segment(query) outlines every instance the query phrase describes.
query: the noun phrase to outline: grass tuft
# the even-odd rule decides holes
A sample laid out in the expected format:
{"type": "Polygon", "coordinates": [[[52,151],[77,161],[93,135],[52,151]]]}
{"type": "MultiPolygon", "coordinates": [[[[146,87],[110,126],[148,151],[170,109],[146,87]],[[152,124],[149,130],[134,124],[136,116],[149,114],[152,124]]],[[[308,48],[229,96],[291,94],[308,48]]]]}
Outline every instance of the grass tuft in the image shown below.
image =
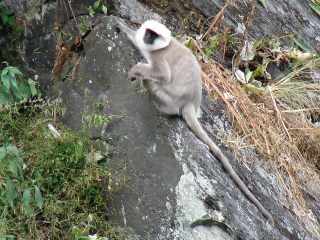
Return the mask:
{"type": "Polygon", "coordinates": [[[276,171],[278,183],[286,189],[286,193],[282,197],[283,205],[288,206],[289,203],[294,212],[302,219],[310,214],[309,210],[304,199],[304,191],[306,183],[315,181],[319,183],[320,135],[320,131],[309,121],[305,111],[298,111],[302,108],[315,112],[320,110],[320,102],[313,99],[312,92],[319,91],[319,86],[308,80],[302,70],[305,70],[319,67],[319,59],[316,60],[300,67],[273,85],[267,87],[261,92],[253,98],[248,96],[246,92],[237,82],[232,80],[232,75],[220,65],[211,61],[203,64],[203,81],[207,90],[222,100],[226,106],[230,117],[236,130],[249,145],[254,147],[269,161],[276,171]],[[305,77],[303,80],[301,76],[305,77]]]}
{"type": "Polygon", "coordinates": [[[89,235],[104,236],[113,239],[121,239],[120,234],[107,222],[106,210],[107,204],[110,199],[110,194],[107,183],[110,176],[105,159],[100,161],[94,161],[88,156],[95,152],[95,147],[89,138],[85,133],[77,134],[55,121],[56,117],[61,109],[56,103],[39,102],[29,106],[25,104],[12,106],[1,110],[0,117],[0,205],[1,212],[0,217],[0,238],[9,239],[89,239],[89,235]],[[48,128],[48,123],[52,123],[59,130],[61,137],[55,138],[48,128]]]}

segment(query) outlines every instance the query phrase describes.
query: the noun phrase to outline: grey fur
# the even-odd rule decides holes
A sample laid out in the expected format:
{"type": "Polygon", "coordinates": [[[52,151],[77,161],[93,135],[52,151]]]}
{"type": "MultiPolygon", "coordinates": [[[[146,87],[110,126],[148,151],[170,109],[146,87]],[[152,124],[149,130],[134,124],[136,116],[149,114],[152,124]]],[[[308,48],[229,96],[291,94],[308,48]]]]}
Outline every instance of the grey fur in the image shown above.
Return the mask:
{"type": "Polygon", "coordinates": [[[233,180],[249,200],[253,202],[266,218],[273,222],[273,218],[270,214],[250,191],[233,169],[228,159],[223,153],[219,147],[215,144],[204,130],[197,118],[199,116],[202,93],[201,72],[201,68],[197,60],[190,50],[180,43],[173,37],[167,47],[161,49],[148,52],[134,40],[136,32],[127,27],[120,22],[121,29],[125,32],[136,47],[138,48],[148,61],[148,63],[138,63],[131,68],[128,75],[130,79],[139,79],[143,80],[145,86],[153,98],[153,102],[160,112],[171,115],[177,115],[181,114],[186,123],[198,138],[207,144],[212,153],[220,160],[224,168],[230,175],[233,180]]]}

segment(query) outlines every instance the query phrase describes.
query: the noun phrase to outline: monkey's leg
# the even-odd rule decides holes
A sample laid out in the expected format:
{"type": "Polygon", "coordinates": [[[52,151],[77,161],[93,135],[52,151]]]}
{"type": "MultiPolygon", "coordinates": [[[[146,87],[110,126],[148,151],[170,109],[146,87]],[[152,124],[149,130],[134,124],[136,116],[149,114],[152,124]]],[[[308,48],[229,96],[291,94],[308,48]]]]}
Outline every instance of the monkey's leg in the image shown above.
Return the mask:
{"type": "Polygon", "coordinates": [[[170,115],[179,115],[180,113],[180,108],[174,101],[171,96],[166,93],[162,88],[155,84],[152,84],[152,82],[149,82],[148,90],[150,91],[151,95],[153,95],[154,98],[154,102],[158,110],[163,113],[170,115]]]}

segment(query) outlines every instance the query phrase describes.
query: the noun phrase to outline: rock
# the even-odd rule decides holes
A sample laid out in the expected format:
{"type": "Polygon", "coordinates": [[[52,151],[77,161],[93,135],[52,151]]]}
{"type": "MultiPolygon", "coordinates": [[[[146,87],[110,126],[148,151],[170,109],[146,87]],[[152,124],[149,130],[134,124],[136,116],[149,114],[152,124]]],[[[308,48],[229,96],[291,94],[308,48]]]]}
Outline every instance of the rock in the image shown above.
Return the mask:
{"type": "Polygon", "coordinates": [[[4,3],[8,6],[17,14],[22,14],[26,9],[27,8],[27,4],[28,0],[4,0],[4,3]]]}
{"type": "Polygon", "coordinates": [[[137,23],[141,23],[149,19],[154,19],[160,21],[161,21],[161,17],[158,14],[154,13],[147,8],[136,0],[116,0],[115,3],[115,8],[122,18],[127,19],[133,22],[137,23]]]}
{"type": "MultiPolygon", "coordinates": [[[[249,30],[250,34],[255,37],[276,36],[274,35],[282,36],[293,33],[299,39],[304,41],[308,45],[313,48],[315,48],[319,42],[316,38],[320,36],[320,18],[310,7],[308,1],[302,0],[283,1],[273,0],[266,0],[266,7],[264,7],[256,1],[256,13],[253,19],[252,25],[249,30]]],[[[233,7],[226,8],[225,21],[236,28],[242,17],[248,14],[249,1],[245,0],[236,2],[237,8],[233,7]]],[[[215,16],[225,3],[223,0],[192,0],[192,2],[202,13],[208,17],[215,16]]]]}
{"type": "MultiPolygon", "coordinates": [[[[60,87],[69,113],[81,112],[85,108],[89,108],[99,99],[106,99],[107,108],[105,113],[121,117],[113,119],[112,123],[105,129],[103,138],[112,139],[113,152],[110,161],[113,169],[122,169],[124,175],[129,179],[125,186],[117,195],[113,196],[112,209],[110,219],[127,228],[141,239],[232,239],[229,233],[219,225],[190,227],[192,223],[200,221],[204,216],[215,217],[217,212],[204,203],[203,196],[209,195],[221,202],[222,207],[220,212],[235,236],[242,239],[312,239],[311,235],[298,223],[288,210],[283,209],[277,201],[277,195],[270,181],[271,175],[265,171],[258,171],[253,168],[251,174],[246,167],[241,166],[233,159],[232,164],[250,188],[279,221],[284,233],[266,223],[264,218],[254,205],[248,201],[221,167],[220,163],[209,153],[207,147],[199,141],[180,118],[168,118],[159,114],[149,101],[148,96],[137,93],[132,85],[127,79],[127,70],[141,58],[123,32],[119,32],[115,17],[105,17],[89,36],[86,40],[85,55],[81,61],[79,68],[78,79],[74,81],[65,81],[60,87]]],[[[229,124],[225,119],[220,106],[205,99],[204,106],[203,123],[211,134],[218,130],[228,130],[229,124]],[[209,113],[207,109],[218,109],[209,113]]],[[[73,118],[70,114],[66,121],[70,126],[78,126],[79,117],[73,118]]]]}

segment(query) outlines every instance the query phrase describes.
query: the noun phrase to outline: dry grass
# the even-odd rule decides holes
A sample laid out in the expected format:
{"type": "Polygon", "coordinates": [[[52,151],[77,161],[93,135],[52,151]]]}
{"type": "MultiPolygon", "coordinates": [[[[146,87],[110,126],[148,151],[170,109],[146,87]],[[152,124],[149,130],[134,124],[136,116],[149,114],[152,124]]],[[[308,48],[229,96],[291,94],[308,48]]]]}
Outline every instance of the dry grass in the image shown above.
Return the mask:
{"type": "MultiPolygon", "coordinates": [[[[215,96],[225,104],[228,115],[233,125],[232,134],[228,136],[228,146],[234,151],[237,156],[242,148],[255,148],[259,154],[263,156],[274,170],[278,185],[274,186],[278,193],[277,197],[283,206],[292,210],[314,235],[320,236],[319,225],[305,199],[306,195],[310,196],[315,200],[319,199],[320,171],[320,128],[316,128],[310,118],[320,119],[320,84],[312,81],[310,73],[313,69],[320,70],[320,57],[312,59],[296,66],[291,72],[281,79],[269,81],[267,87],[256,87],[251,84],[242,85],[234,78],[232,73],[216,62],[207,59],[201,46],[205,45],[202,41],[209,37],[212,32],[217,32],[223,25],[223,20],[225,9],[232,5],[233,1],[227,1],[225,5],[213,20],[209,28],[199,41],[191,40],[188,45],[199,57],[202,61],[203,74],[202,78],[204,86],[211,96],[215,96]]],[[[243,43],[247,37],[247,29],[251,26],[255,11],[255,0],[250,3],[250,11],[244,20],[246,29],[241,39],[243,43]]],[[[251,161],[238,155],[242,162],[246,165],[251,161]]],[[[239,61],[235,54],[235,63],[239,61]]],[[[243,48],[242,44],[238,50],[243,48]]]]}
{"type": "Polygon", "coordinates": [[[217,95],[225,104],[230,118],[238,134],[246,139],[247,144],[255,146],[258,152],[264,156],[274,168],[276,171],[278,182],[287,190],[282,200],[285,207],[290,203],[291,207],[296,214],[301,217],[305,216],[309,213],[304,198],[304,184],[309,181],[319,181],[320,137],[320,129],[315,128],[310,122],[306,116],[307,111],[319,111],[320,102],[313,102],[311,97],[307,97],[310,91],[320,91],[320,86],[298,79],[298,76],[305,70],[315,65],[315,63],[309,63],[291,73],[287,77],[268,87],[260,94],[255,96],[255,98],[250,98],[246,92],[237,82],[233,80],[230,72],[217,63],[212,62],[202,63],[203,71],[203,82],[205,87],[209,93],[217,95]],[[293,109],[292,106],[301,107],[301,109],[293,109]]]}

